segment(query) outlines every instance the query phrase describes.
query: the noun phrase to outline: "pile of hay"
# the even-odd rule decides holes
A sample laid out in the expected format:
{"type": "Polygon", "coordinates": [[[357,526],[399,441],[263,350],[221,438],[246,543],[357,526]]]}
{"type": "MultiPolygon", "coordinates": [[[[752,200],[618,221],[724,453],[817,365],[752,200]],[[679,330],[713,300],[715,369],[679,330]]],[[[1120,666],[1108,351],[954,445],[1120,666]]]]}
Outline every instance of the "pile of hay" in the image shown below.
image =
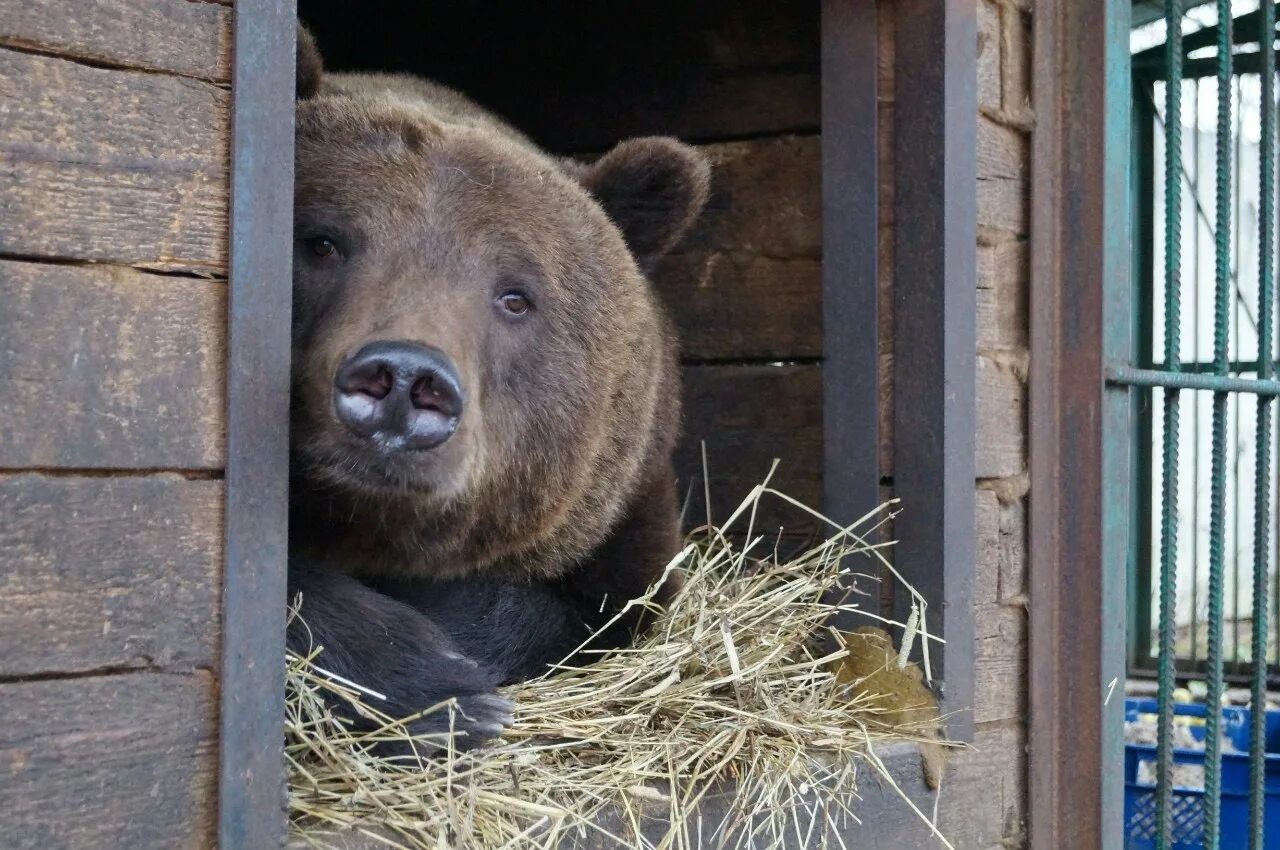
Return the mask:
{"type": "MultiPolygon", "coordinates": [[[[768,496],[802,506],[766,485],[758,486],[722,528],[701,528],[667,568],[684,572],[684,589],[638,645],[588,658],[503,692],[516,703],[516,722],[493,747],[423,759],[419,767],[389,763],[367,752],[367,744],[383,736],[408,737],[403,725],[378,713],[375,697],[323,672],[323,650],[288,660],[287,756],[290,768],[290,809],[296,839],[323,848],[335,834],[367,834],[367,845],[411,848],[556,846],[569,837],[597,846],[777,846],[796,828],[819,830],[856,815],[855,780],[868,769],[892,783],[875,750],[888,741],[935,739],[927,711],[916,724],[883,705],[879,695],[835,675],[847,651],[830,649],[828,621],[838,610],[856,610],[870,622],[880,619],[858,606],[879,596],[861,591],[852,570],[878,564],[920,603],[902,634],[903,660],[915,640],[924,640],[926,675],[929,643],[921,597],[896,574],[878,546],[867,542],[891,516],[887,505],[786,562],[772,554],[772,541],[752,535],[757,503],[768,496]],[[338,693],[384,725],[378,733],[355,733],[325,709],[322,692],[338,693]],[[727,783],[735,791],[708,821],[703,804],[727,783]],[[748,542],[735,547],[728,532],[748,542]]],[[[903,794],[903,804],[927,819],[903,794]]]]}

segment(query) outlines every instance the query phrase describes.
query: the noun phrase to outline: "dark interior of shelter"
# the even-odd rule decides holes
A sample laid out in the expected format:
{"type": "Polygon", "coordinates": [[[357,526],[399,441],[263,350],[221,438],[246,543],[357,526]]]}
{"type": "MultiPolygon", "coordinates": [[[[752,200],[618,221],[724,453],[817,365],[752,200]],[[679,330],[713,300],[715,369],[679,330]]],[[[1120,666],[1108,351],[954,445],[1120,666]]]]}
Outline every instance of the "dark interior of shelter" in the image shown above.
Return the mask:
{"type": "Polygon", "coordinates": [[[791,132],[816,132],[818,121],[819,25],[817,4],[742,2],[501,3],[470,0],[442,4],[387,0],[356,4],[341,0],[300,0],[300,15],[317,37],[328,64],[334,69],[406,71],[426,76],[463,91],[554,152],[598,151],[629,135],[672,134],[690,141],[710,141],[791,132]]]}

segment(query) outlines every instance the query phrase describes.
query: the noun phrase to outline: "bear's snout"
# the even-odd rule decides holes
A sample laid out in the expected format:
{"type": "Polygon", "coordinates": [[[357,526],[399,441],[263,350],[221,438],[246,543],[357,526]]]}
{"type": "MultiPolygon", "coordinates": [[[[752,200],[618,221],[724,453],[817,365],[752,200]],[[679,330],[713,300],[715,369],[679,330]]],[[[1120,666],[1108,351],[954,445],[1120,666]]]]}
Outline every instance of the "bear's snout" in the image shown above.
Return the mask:
{"type": "Polygon", "coordinates": [[[367,344],[340,365],[334,377],[334,412],[339,421],[357,436],[370,440],[385,450],[430,450],[442,444],[455,432],[464,407],[464,398],[457,370],[448,355],[434,347],[405,342],[380,341],[367,344]]]}

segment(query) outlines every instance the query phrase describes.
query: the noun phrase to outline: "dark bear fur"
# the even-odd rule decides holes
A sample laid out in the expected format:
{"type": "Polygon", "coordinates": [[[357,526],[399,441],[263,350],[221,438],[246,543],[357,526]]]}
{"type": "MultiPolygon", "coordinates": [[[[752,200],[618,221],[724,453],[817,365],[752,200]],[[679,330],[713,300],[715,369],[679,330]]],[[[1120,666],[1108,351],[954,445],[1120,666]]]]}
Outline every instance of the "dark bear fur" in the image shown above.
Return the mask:
{"type": "MultiPolygon", "coordinates": [[[[552,158],[510,127],[448,88],[404,75],[326,74],[309,34],[299,37],[294,286],[294,376],[290,594],[302,593],[302,618],[290,628],[290,647],[324,646],[323,667],[385,694],[385,713],[408,715],[455,696],[463,713],[455,723],[475,743],[510,723],[510,706],[491,694],[497,685],[543,673],[656,581],[680,545],[671,455],[680,417],[675,335],[643,273],[686,232],[706,201],[709,169],[701,154],[669,138],[625,141],[591,166],[552,158]],[[334,415],[334,373],[347,357],[374,341],[406,341],[444,351],[456,367],[467,403],[450,439],[428,451],[390,451],[346,429],[334,415]],[[534,306],[516,320],[495,308],[495,298],[519,290],[534,306]],[[320,256],[316,244],[337,246],[320,256]]],[[[604,637],[602,643],[623,644],[640,622],[632,616],[604,637]]],[[[423,732],[444,728],[444,714],[420,721],[423,732]]]]}

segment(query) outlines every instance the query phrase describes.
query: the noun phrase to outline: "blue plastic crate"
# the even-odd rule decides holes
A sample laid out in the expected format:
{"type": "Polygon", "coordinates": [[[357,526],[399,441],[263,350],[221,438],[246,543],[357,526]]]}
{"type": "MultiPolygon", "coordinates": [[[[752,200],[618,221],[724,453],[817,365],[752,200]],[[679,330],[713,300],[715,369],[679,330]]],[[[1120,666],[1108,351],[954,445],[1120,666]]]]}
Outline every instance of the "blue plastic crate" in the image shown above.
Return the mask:
{"type": "MultiPolygon", "coordinates": [[[[1224,752],[1222,758],[1222,783],[1220,837],[1222,850],[1248,849],[1250,708],[1227,707],[1222,709],[1222,728],[1224,736],[1238,752],[1224,752]]],[[[1125,847],[1134,850],[1156,847],[1156,797],[1154,784],[1138,783],[1139,764],[1158,759],[1155,745],[1125,744],[1125,847]]],[[[1264,847],[1268,850],[1280,850],[1280,711],[1267,711],[1265,780],[1266,796],[1264,847]]],[[[1196,788],[1175,787],[1173,794],[1173,850],[1196,850],[1203,847],[1203,790],[1196,788]]],[[[1139,714],[1158,712],[1155,700],[1126,699],[1126,722],[1136,721],[1139,714]]],[[[1174,749],[1175,763],[1203,765],[1204,752],[1196,749],[1174,749]]],[[[1175,715],[1205,718],[1206,706],[1197,704],[1174,704],[1175,715]]],[[[1190,728],[1194,737],[1203,741],[1204,726],[1190,728]]]]}

